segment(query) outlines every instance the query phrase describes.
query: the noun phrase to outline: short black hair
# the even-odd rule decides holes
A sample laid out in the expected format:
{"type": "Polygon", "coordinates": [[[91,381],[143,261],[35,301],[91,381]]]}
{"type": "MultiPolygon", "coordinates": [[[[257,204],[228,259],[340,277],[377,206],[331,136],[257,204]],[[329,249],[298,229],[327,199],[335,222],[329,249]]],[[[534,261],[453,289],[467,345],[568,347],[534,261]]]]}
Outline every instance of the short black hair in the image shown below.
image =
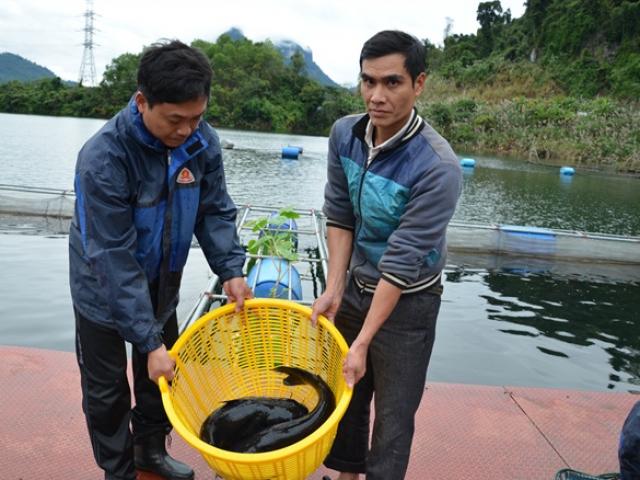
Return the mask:
{"type": "Polygon", "coordinates": [[[363,60],[378,58],[387,55],[398,53],[404,55],[405,59],[404,65],[414,82],[421,73],[425,72],[426,68],[426,54],[424,44],[415,37],[404,32],[396,30],[386,30],[377,33],[364,43],[361,51],[359,63],[362,70],[363,60]]]}
{"type": "Polygon", "coordinates": [[[177,40],[168,40],[155,43],[145,49],[140,59],[137,77],[138,89],[145,97],[150,108],[159,103],[181,103],[187,101],[196,100],[203,97],[209,98],[213,73],[209,60],[204,53],[177,40]]]}

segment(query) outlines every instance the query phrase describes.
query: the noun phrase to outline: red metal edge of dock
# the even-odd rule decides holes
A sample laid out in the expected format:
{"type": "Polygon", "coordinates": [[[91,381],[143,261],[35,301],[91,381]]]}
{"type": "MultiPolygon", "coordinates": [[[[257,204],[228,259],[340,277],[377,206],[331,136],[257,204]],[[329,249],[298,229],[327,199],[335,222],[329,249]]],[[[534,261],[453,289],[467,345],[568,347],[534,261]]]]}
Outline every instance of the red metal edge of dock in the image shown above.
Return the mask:
{"type": "MultiPolygon", "coordinates": [[[[617,453],[618,437],[623,422],[638,396],[625,393],[433,383],[429,382],[416,417],[416,432],[407,476],[408,480],[436,479],[441,480],[476,479],[499,480],[552,480],[556,472],[563,468],[572,468],[592,474],[618,471],[617,453]]],[[[93,461],[81,406],[79,373],[73,353],[18,347],[0,346],[0,404],[4,410],[0,432],[0,478],[8,480],[56,479],[73,480],[98,479],[104,477],[93,461]]],[[[197,479],[213,479],[214,475],[196,451],[188,446],[174,433],[170,453],[194,467],[197,479]]],[[[335,473],[321,466],[309,479],[318,480],[327,474],[335,478],[335,473]]],[[[140,474],[139,480],[157,480],[154,476],[140,474]]]]}

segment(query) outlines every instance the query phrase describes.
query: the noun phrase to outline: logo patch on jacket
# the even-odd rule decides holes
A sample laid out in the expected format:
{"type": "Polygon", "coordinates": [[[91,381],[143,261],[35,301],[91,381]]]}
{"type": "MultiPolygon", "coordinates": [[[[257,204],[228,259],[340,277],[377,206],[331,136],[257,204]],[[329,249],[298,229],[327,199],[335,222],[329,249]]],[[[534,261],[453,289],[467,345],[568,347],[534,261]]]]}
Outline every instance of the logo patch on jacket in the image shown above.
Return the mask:
{"type": "Polygon", "coordinates": [[[177,183],[184,184],[194,183],[195,179],[192,173],[189,169],[185,167],[179,173],[177,177],[177,183]]]}

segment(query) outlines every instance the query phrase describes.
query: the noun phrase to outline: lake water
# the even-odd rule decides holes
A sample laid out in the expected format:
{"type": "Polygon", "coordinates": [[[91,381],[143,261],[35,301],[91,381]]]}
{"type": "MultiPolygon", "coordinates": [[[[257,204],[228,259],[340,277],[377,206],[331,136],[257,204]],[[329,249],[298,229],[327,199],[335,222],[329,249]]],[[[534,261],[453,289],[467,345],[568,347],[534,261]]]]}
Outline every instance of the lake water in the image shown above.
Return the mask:
{"type": "MultiPolygon", "coordinates": [[[[446,271],[445,290],[429,377],[433,381],[502,385],[519,385],[599,390],[640,391],[640,317],[637,306],[640,295],[640,272],[625,275],[624,281],[583,266],[568,273],[515,273],[503,268],[498,258],[463,258],[452,253],[446,271]]],[[[558,169],[538,166],[516,160],[475,156],[478,167],[464,176],[464,191],[454,220],[480,224],[504,223],[632,235],[640,235],[640,179],[581,174],[569,179],[559,176],[558,169]]],[[[66,235],[33,227],[31,220],[14,216],[0,221],[0,332],[0,343],[73,351],[73,322],[68,288],[66,235]]],[[[321,208],[325,178],[327,138],[268,134],[218,129],[221,138],[234,142],[236,149],[223,151],[229,191],[237,204],[321,208]],[[285,145],[301,145],[305,150],[298,161],[283,161],[279,151],[285,145]]],[[[0,161],[5,175],[0,183],[71,189],[76,153],[81,146],[105,121],[99,120],[0,114],[0,161]]],[[[209,272],[200,250],[192,249],[184,277],[179,317],[184,318],[208,282],[209,272]]]]}

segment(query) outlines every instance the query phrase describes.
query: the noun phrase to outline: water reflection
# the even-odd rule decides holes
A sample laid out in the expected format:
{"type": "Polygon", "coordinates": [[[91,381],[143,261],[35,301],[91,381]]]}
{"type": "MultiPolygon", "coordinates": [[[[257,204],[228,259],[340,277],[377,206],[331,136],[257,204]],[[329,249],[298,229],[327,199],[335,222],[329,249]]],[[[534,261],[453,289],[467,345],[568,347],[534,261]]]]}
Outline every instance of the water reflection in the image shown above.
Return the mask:
{"type": "MultiPolygon", "coordinates": [[[[618,283],[586,278],[538,273],[520,274],[502,271],[487,271],[482,277],[490,292],[480,295],[484,300],[487,319],[501,323],[497,330],[505,334],[523,339],[542,354],[558,358],[555,368],[564,369],[563,362],[584,361],[584,350],[591,352],[597,350],[607,354],[609,367],[608,382],[603,387],[610,389],[619,388],[621,383],[640,387],[640,318],[637,314],[637,303],[640,296],[640,286],[638,282],[618,283]]],[[[462,282],[467,274],[477,276],[477,272],[469,273],[461,270],[447,273],[447,282],[462,282]]],[[[530,361],[534,364],[538,359],[531,356],[530,361]]]]}
{"type": "MultiPolygon", "coordinates": [[[[477,167],[464,174],[464,188],[455,217],[455,221],[482,224],[513,224],[640,236],[640,218],[637,214],[637,207],[640,203],[639,179],[584,173],[580,171],[566,184],[567,176],[559,175],[558,168],[532,164],[519,159],[474,156],[477,167]]],[[[291,205],[301,208],[319,208],[323,201],[323,189],[326,177],[327,138],[218,129],[219,137],[234,144],[234,149],[223,151],[227,181],[233,199],[239,204],[286,206],[291,205]],[[281,148],[288,145],[301,146],[304,151],[297,161],[282,162],[281,148]]],[[[72,187],[75,160],[82,145],[103,124],[103,120],[0,114],[0,130],[4,134],[0,149],[0,162],[5,168],[6,173],[2,183],[68,189],[72,187]]]]}
{"type": "Polygon", "coordinates": [[[571,175],[559,175],[560,185],[563,186],[567,186],[571,185],[573,180],[573,176],[571,175]]]}
{"type": "MultiPolygon", "coordinates": [[[[470,175],[463,175],[463,191],[454,220],[475,223],[503,223],[596,232],[616,233],[626,235],[640,235],[640,217],[631,205],[640,205],[640,190],[637,179],[584,174],[571,178],[567,183],[557,171],[541,167],[524,170],[513,168],[488,168],[481,165],[470,175]]],[[[496,160],[492,165],[500,163],[496,160]]],[[[528,164],[520,162],[524,167],[528,164]]]]}
{"type": "Polygon", "coordinates": [[[324,184],[326,177],[326,160],[321,153],[306,150],[297,160],[290,160],[282,159],[279,151],[273,150],[230,150],[225,152],[225,170],[228,189],[235,202],[239,205],[248,204],[252,205],[282,207],[291,206],[305,209],[310,208],[321,209],[323,200],[324,184]]]}

